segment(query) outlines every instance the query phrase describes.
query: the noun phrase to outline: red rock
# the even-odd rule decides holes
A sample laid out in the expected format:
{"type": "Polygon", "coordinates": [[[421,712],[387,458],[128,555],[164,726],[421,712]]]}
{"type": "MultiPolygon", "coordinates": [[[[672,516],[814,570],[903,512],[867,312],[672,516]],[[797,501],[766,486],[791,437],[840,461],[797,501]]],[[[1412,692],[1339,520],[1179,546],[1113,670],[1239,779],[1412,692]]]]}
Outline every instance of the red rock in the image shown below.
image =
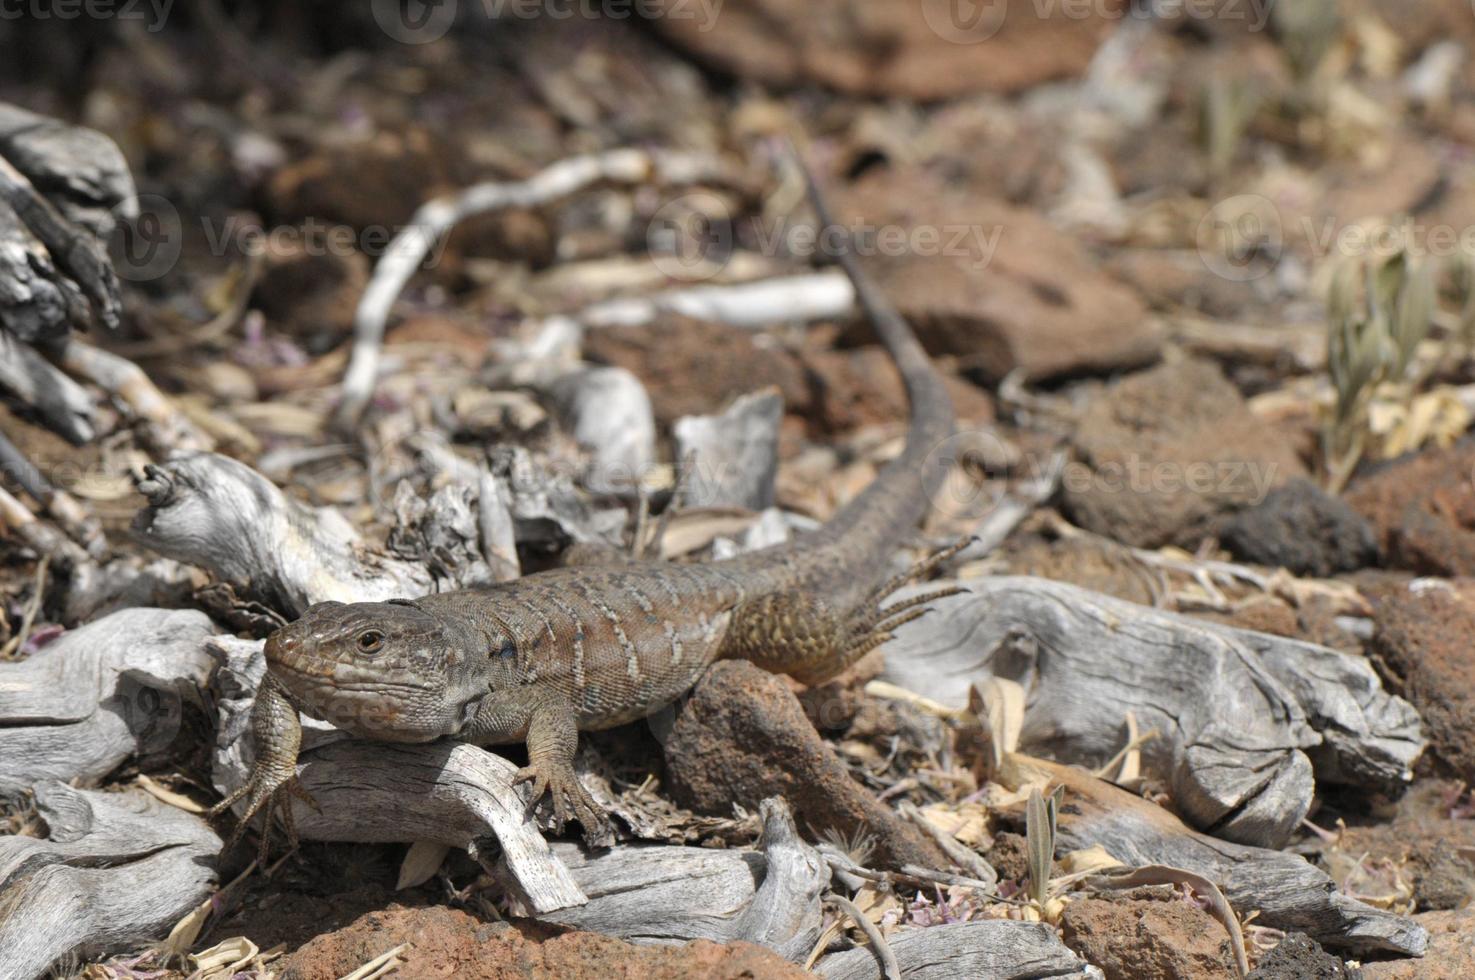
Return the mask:
{"type": "Polygon", "coordinates": [[[724,661],[713,665],[682,706],[664,744],[670,789],[679,803],[697,812],[730,815],[735,803],[755,812],[762,799],[777,795],[787,799],[804,826],[819,834],[831,829],[847,840],[868,835],[874,842],[872,866],[895,868],[910,863],[939,867],[948,865],[941,851],[859,784],[816,732],[785,680],[744,661],[724,661]]]}
{"type": "Polygon", "coordinates": [[[658,0],[660,10],[651,20],[668,39],[725,72],[766,84],[788,86],[816,82],[845,92],[894,98],[939,99],[977,91],[1016,92],[1045,81],[1076,76],[1084,72],[1096,48],[1122,20],[1123,0],[1101,0],[1083,13],[1081,4],[1055,4],[1044,8],[1032,0],[960,3],[955,0],[728,0],[720,5],[689,0],[658,0]]]}
{"type": "Polygon", "coordinates": [[[1469,639],[1475,632],[1475,583],[1418,582],[1371,591],[1375,612],[1375,629],[1371,649],[1390,676],[1390,688],[1414,704],[1423,720],[1432,758],[1457,778],[1475,782],[1475,657],[1471,657],[1469,639]]]}
{"type": "Polygon", "coordinates": [[[1428,951],[1424,958],[1368,963],[1362,966],[1362,980],[1468,980],[1475,975],[1475,909],[1426,913],[1413,918],[1427,929],[1431,937],[1428,951]]]}
{"type": "Polygon", "coordinates": [[[388,228],[406,222],[420,204],[440,190],[449,189],[450,175],[443,146],[422,130],[412,129],[402,134],[383,132],[363,141],[332,144],[275,172],[268,186],[268,199],[278,220],[295,223],[309,219],[330,224],[341,223],[356,229],[388,228]]]}
{"type": "Polygon", "coordinates": [[[363,254],[339,244],[325,234],[326,225],[301,226],[285,243],[277,243],[282,236],[270,235],[261,274],[253,292],[252,303],[264,313],[271,325],[303,341],[310,350],[320,353],[339,343],[351,330],[355,312],[369,277],[369,263],[363,254]]]}
{"type": "Polygon", "coordinates": [[[1064,943],[1102,971],[1108,980],[1227,980],[1236,976],[1231,942],[1223,926],[1205,911],[1160,888],[1072,901],[1067,904],[1061,924],[1064,943]]]}
{"type": "Polygon", "coordinates": [[[1073,440],[1080,461],[1067,467],[1062,483],[1066,507],[1075,523],[1126,544],[1155,548],[1170,542],[1193,548],[1227,512],[1259,503],[1272,488],[1307,471],[1293,449],[1280,434],[1253,415],[1238,392],[1211,361],[1187,360],[1131,375],[1094,400],[1083,414],[1073,440]]]}
{"type": "Polygon", "coordinates": [[[1018,368],[1031,380],[1123,369],[1150,363],[1160,354],[1162,334],[1145,316],[1141,302],[1131,290],[1100,271],[1079,244],[1034,212],[944,185],[926,171],[879,171],[835,195],[834,219],[853,233],[861,258],[933,355],[955,355],[959,367],[995,382],[1018,368]]]}
{"type": "Polygon", "coordinates": [[[665,429],[682,416],[708,414],[720,411],[736,398],[773,384],[779,388],[787,412],[808,415],[813,404],[803,368],[792,354],[777,345],[760,344],[751,332],[723,325],[668,314],[652,323],[636,327],[610,327],[586,332],[583,352],[590,361],[628,369],[647,387],[657,424],[665,429]]]}
{"type": "MultiPolygon", "coordinates": [[[[801,356],[814,392],[816,418],[823,433],[846,432],[869,425],[906,422],[909,411],[905,393],[891,358],[878,344],[852,349],[807,351],[801,356]]],[[[945,381],[958,418],[962,424],[982,424],[993,420],[993,401],[984,390],[960,378],[945,374],[945,381]]]]}
{"type": "Polygon", "coordinates": [[[345,928],[314,938],[281,962],[281,980],[336,980],[402,943],[409,947],[402,955],[404,962],[392,975],[403,980],[438,980],[449,977],[465,980],[678,980],[690,977],[734,980],[803,978],[809,974],[770,951],[749,943],[719,944],[700,940],[680,946],[636,946],[618,939],[579,931],[542,939],[535,928],[526,934],[505,923],[486,923],[462,911],[445,907],[393,908],[365,914],[345,928]]]}
{"type": "Polygon", "coordinates": [[[1371,475],[1357,480],[1345,495],[1346,502],[1365,517],[1374,527],[1387,567],[1401,568],[1424,574],[1448,576],[1475,574],[1475,442],[1462,442],[1446,450],[1431,449],[1384,466],[1371,475]]]}

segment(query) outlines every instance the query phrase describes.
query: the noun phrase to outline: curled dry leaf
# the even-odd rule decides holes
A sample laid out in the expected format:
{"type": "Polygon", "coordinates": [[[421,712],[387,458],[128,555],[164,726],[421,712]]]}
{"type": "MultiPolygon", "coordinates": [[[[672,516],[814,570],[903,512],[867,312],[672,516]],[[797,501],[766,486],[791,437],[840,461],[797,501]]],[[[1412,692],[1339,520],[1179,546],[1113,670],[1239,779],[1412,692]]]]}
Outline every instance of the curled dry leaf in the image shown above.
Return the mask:
{"type": "Polygon", "coordinates": [[[189,958],[195,971],[194,976],[200,980],[222,980],[233,977],[237,973],[246,969],[257,959],[260,953],[259,947],[245,937],[235,937],[224,941],[198,954],[191,954],[189,958]]]}

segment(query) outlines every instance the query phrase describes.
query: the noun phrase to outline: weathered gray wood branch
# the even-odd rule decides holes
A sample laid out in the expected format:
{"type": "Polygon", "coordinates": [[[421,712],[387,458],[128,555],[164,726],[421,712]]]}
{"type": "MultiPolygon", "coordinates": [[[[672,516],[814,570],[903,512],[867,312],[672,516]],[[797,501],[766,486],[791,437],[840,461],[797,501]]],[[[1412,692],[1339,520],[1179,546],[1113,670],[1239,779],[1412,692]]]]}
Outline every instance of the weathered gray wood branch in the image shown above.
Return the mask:
{"type": "MultiPolygon", "coordinates": [[[[5,331],[0,329],[0,392],[30,412],[40,424],[71,442],[80,445],[94,436],[94,403],[82,387],[53,366],[34,350],[5,331]]],[[[0,213],[0,254],[6,250],[4,216],[0,213]]],[[[4,271],[0,268],[0,291],[4,290],[4,271]]]]}
{"type": "Polygon", "coordinates": [[[68,633],[23,661],[0,664],[0,792],[14,794],[47,779],[95,784],[131,755],[167,748],[178,730],[183,702],[198,699],[215,666],[206,644],[216,631],[206,614],[195,610],[124,609],[68,633]]]}
{"type": "Polygon", "coordinates": [[[1022,751],[1083,765],[1102,765],[1126,742],[1124,715],[1132,710],[1141,729],[1157,728],[1161,736],[1142,745],[1144,767],[1170,784],[1176,802],[1196,826],[1230,840],[1266,846],[1281,846],[1306,814],[1314,789],[1313,767],[1320,778],[1392,785],[1405,781],[1424,744],[1417,715],[1411,705],[1385,692],[1366,661],[1312,644],[1231,628],[1134,604],[1066,584],[1033,578],[1003,577],[965,581],[967,593],[937,602],[934,613],[902,628],[885,650],[887,680],[954,707],[966,705],[968,687],[993,675],[1021,682],[1029,698],[1020,745],[1022,751]]]}
{"type": "Polygon", "coordinates": [[[365,601],[426,594],[432,590],[432,579],[421,564],[398,560],[370,550],[347,521],[331,508],[311,509],[285,496],[274,484],[244,464],[214,453],[180,454],[161,466],[150,466],[139,488],[149,505],[134,518],[133,529],[144,543],[165,556],[204,567],[218,578],[262,599],[294,618],[310,605],[324,600],[365,601]]]}
{"type": "MultiPolygon", "coordinates": [[[[1087,964],[1061,942],[1054,929],[1046,924],[1007,920],[984,920],[949,924],[895,933],[887,940],[906,980],[1041,980],[1074,977],[1101,977],[1100,971],[1087,964]]],[[[859,948],[827,956],[817,965],[816,972],[827,980],[881,980],[882,972],[872,950],[859,948]]]]}
{"type": "Polygon", "coordinates": [[[555,854],[563,859],[589,898],[589,904],[538,917],[545,920],[646,943],[678,943],[700,938],[724,943],[741,940],[765,945],[794,962],[802,961],[816,942],[822,926],[820,896],[829,880],[829,868],[817,851],[800,838],[787,805],[775,797],[762,803],[763,834],[756,852],[656,845],[624,845],[593,857],[569,842],[554,845],[555,854]]]}
{"type": "Polygon", "coordinates": [[[126,214],[135,208],[133,183],[118,148],[102,134],[43,117],[7,104],[0,104],[0,326],[24,342],[60,340],[72,328],[98,322],[111,329],[117,327],[121,313],[121,288],[102,241],[113,229],[116,209],[126,214]]]}
{"type": "Polygon", "coordinates": [[[1331,878],[1298,855],[1236,844],[1191,831],[1164,809],[1075,768],[1017,755],[1010,757],[1002,781],[1012,787],[1047,778],[1051,786],[1064,784],[1066,797],[1058,818],[1057,853],[1100,845],[1119,861],[1131,866],[1164,865],[1194,872],[1214,882],[1241,917],[1258,911],[1258,922],[1276,929],[1305,932],[1324,945],[1353,954],[1385,952],[1422,956],[1429,940],[1426,930],[1411,919],[1363,903],[1340,892],[1331,878]]]}
{"type": "Polygon", "coordinates": [[[162,803],[142,791],[107,793],[74,789],[49,780],[36,786],[36,804],[50,831],[47,839],[17,836],[0,838],[0,977],[26,980],[43,974],[57,960],[68,955],[109,954],[145,938],[160,936],[207,897],[215,884],[215,857],[222,842],[200,818],[162,803]]]}

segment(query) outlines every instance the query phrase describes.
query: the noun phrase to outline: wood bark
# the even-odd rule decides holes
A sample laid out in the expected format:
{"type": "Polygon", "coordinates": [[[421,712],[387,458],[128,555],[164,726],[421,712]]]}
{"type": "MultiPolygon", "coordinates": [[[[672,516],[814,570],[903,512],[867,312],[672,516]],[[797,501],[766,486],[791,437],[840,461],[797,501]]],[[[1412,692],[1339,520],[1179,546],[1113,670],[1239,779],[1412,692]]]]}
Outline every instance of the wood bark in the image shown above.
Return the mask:
{"type": "Polygon", "coordinates": [[[0,976],[8,980],[32,980],[62,957],[107,954],[165,932],[209,895],[216,883],[214,863],[221,841],[201,818],[167,805],[140,790],[112,793],[74,789],[54,780],[35,786],[37,808],[49,828],[49,838],[0,837],[0,976]]]}
{"type": "Polygon", "coordinates": [[[1272,847],[1284,844],[1309,809],[1316,777],[1394,787],[1406,781],[1424,745],[1417,714],[1408,703],[1385,692],[1368,664],[1359,658],[1308,643],[1233,628],[1141,606],[1062,583],[1033,578],[1001,577],[966,581],[967,593],[938,601],[933,612],[899,630],[897,638],[884,647],[887,680],[950,706],[965,707],[969,687],[995,675],[1023,684],[1028,698],[1020,750],[1076,764],[1098,766],[1112,757],[1126,741],[1125,714],[1132,711],[1141,730],[1157,729],[1159,735],[1141,746],[1145,770],[1170,784],[1176,803],[1195,826],[1229,840],[1272,847]]]}
{"type": "Polygon", "coordinates": [[[763,833],[756,851],[743,851],[657,845],[623,845],[592,857],[575,844],[554,844],[554,853],[563,859],[589,898],[589,904],[540,916],[543,920],[615,936],[639,943],[679,943],[701,938],[719,942],[747,941],[767,946],[793,962],[801,962],[816,943],[822,925],[820,897],[830,878],[828,866],[816,850],[800,838],[787,804],[775,797],[762,803],[763,833]]]}
{"type": "MultiPolygon", "coordinates": [[[[1101,977],[1100,971],[1088,965],[1062,943],[1054,929],[1046,924],[1007,920],[985,920],[947,924],[895,933],[887,939],[906,980],[1043,980],[1072,977],[1101,977]]],[[[817,964],[816,972],[827,980],[881,980],[882,974],[876,955],[864,947],[828,955],[817,964]]]]}
{"type": "Polygon", "coordinates": [[[202,566],[218,578],[256,596],[294,619],[313,603],[329,600],[352,602],[422,595],[434,590],[432,578],[420,563],[397,560],[368,550],[348,521],[331,508],[312,509],[288,498],[270,481],[240,462],[210,452],[178,455],[162,465],[149,467],[139,488],[149,505],[136,516],[132,527],[141,541],[162,555],[202,566]]]}
{"type": "Polygon", "coordinates": [[[1298,855],[1236,844],[1192,831],[1161,807],[1072,767],[1017,755],[1011,756],[1002,781],[1014,787],[1042,780],[1065,787],[1065,798],[1058,814],[1057,855],[1098,845],[1127,866],[1163,865],[1186,870],[1212,880],[1242,918],[1256,911],[1258,923],[1281,930],[1304,932],[1324,945],[1352,955],[1387,953],[1422,956],[1428,945],[1427,931],[1409,918],[1365,904],[1342,893],[1330,877],[1298,855]]]}
{"type": "Polygon", "coordinates": [[[185,700],[199,702],[215,664],[207,646],[217,632],[207,616],[200,611],[136,608],[119,611],[64,635],[25,660],[0,664],[0,792],[14,795],[48,779],[94,785],[130,756],[166,749],[177,733],[185,700]]]}

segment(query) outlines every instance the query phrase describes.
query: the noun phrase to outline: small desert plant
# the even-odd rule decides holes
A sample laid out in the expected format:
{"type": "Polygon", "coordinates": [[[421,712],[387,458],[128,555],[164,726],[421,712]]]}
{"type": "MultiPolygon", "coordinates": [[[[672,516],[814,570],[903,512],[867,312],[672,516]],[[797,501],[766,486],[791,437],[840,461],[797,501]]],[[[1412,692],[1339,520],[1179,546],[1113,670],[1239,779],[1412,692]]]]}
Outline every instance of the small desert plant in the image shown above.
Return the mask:
{"type": "Polygon", "coordinates": [[[1063,798],[1064,786],[1059,786],[1046,798],[1037,787],[1032,788],[1026,806],[1026,825],[1027,855],[1030,879],[1029,897],[1042,911],[1049,899],[1049,887],[1055,852],[1058,808],[1063,798]]]}
{"type": "Polygon", "coordinates": [[[1360,258],[1344,259],[1333,275],[1327,302],[1328,330],[1327,366],[1336,398],[1322,428],[1322,446],[1327,488],[1336,493],[1344,486],[1368,445],[1368,409],[1378,385],[1406,382],[1418,347],[1428,334],[1436,303],[1434,280],[1430,266],[1403,250],[1379,265],[1360,258]]]}
{"type": "Polygon", "coordinates": [[[1301,79],[1309,78],[1316,70],[1325,54],[1339,38],[1342,30],[1342,20],[1337,0],[1297,0],[1293,2],[1275,2],[1271,12],[1271,21],[1281,47],[1294,73],[1301,79]]]}
{"type": "Polygon", "coordinates": [[[1262,98],[1257,88],[1250,81],[1217,75],[1206,85],[1202,95],[1201,120],[1201,137],[1211,172],[1214,177],[1222,177],[1229,171],[1248,128],[1262,104],[1262,98]]]}
{"type": "Polygon", "coordinates": [[[1454,296],[1459,305],[1457,335],[1466,355],[1475,354],[1475,255],[1461,251],[1450,262],[1450,279],[1454,296]]]}

